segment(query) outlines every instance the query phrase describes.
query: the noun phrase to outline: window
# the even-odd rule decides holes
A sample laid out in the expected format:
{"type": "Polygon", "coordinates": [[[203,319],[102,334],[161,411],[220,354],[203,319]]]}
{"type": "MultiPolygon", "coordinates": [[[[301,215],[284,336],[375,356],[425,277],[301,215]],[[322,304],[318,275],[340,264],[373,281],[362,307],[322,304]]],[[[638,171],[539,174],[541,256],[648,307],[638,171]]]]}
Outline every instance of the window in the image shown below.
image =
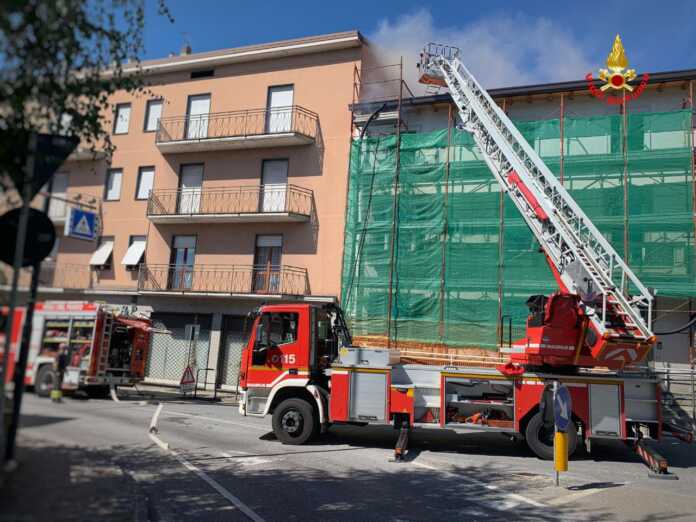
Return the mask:
{"type": "Polygon", "coordinates": [[[159,120],[161,117],[163,101],[161,100],[149,100],[146,107],[145,124],[144,132],[153,132],[157,130],[159,120]]]}
{"type": "Polygon", "coordinates": [[[121,186],[122,176],[122,169],[109,169],[107,172],[107,176],[105,190],[104,201],[115,201],[120,199],[121,186]]]}
{"type": "Polygon", "coordinates": [[[294,89],[292,85],[278,86],[269,87],[267,100],[266,129],[266,133],[281,133],[290,132],[292,125],[292,107],[293,103],[294,89]]]}
{"type": "Polygon", "coordinates": [[[200,139],[207,138],[208,134],[209,115],[210,111],[211,99],[209,94],[189,96],[188,103],[185,135],[187,139],[200,139]]]}
{"type": "Polygon", "coordinates": [[[285,344],[297,341],[297,334],[299,315],[296,313],[267,313],[263,315],[261,322],[262,327],[261,332],[260,344],[270,346],[285,344]]]}
{"type": "Polygon", "coordinates": [[[69,183],[69,175],[66,173],[55,173],[50,182],[50,192],[51,196],[48,209],[49,217],[53,220],[64,220],[67,216],[68,207],[66,203],[68,185],[69,183]]]}
{"type": "Polygon", "coordinates": [[[213,77],[214,75],[214,69],[206,69],[208,70],[203,70],[193,71],[189,74],[191,79],[196,79],[209,77],[213,77]]]}
{"type": "Polygon", "coordinates": [[[91,257],[89,264],[96,269],[104,270],[108,270],[111,268],[112,256],[114,244],[114,237],[102,237],[99,241],[99,245],[91,257]]]}
{"type": "Polygon", "coordinates": [[[130,236],[129,241],[129,247],[121,263],[125,265],[127,270],[133,270],[138,268],[140,264],[144,262],[143,260],[146,246],[146,236],[135,235],[137,236],[130,236]]]}
{"type": "Polygon", "coordinates": [[[189,236],[179,235],[173,237],[172,244],[170,276],[169,277],[169,289],[191,289],[193,284],[194,263],[195,259],[196,240],[196,236],[189,236]]]}
{"type": "Polygon", "coordinates": [[[282,252],[282,236],[278,235],[259,235],[256,239],[256,244],[254,264],[253,283],[255,293],[279,293],[281,290],[280,268],[282,252]]]}
{"type": "Polygon", "coordinates": [[[154,175],[155,170],[154,167],[140,167],[138,175],[138,180],[135,200],[144,200],[149,198],[149,194],[153,187],[154,175]]]}
{"type": "Polygon", "coordinates": [[[114,126],[113,134],[125,134],[128,132],[131,109],[131,105],[128,103],[126,104],[118,104],[115,111],[114,126]]]}

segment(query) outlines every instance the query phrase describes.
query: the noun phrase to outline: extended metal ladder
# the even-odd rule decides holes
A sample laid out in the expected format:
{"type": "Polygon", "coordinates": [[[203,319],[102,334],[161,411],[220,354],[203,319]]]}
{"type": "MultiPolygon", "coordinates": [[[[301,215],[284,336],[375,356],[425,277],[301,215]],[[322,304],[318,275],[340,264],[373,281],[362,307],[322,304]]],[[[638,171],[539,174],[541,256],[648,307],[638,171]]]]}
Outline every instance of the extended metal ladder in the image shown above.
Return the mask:
{"type": "Polygon", "coordinates": [[[103,327],[103,331],[99,346],[100,346],[98,364],[98,375],[104,375],[107,369],[109,353],[110,349],[114,318],[113,314],[109,312],[104,312],[103,327]]]}
{"type": "Polygon", "coordinates": [[[429,43],[421,56],[421,73],[428,83],[445,82],[458,109],[464,129],[471,133],[487,164],[505,192],[509,195],[544,250],[563,284],[569,292],[580,295],[583,301],[596,303],[590,318],[598,332],[609,337],[649,341],[653,336],[651,329],[652,295],[593,224],[498,105],[493,100],[461,62],[458,48],[429,43]]]}

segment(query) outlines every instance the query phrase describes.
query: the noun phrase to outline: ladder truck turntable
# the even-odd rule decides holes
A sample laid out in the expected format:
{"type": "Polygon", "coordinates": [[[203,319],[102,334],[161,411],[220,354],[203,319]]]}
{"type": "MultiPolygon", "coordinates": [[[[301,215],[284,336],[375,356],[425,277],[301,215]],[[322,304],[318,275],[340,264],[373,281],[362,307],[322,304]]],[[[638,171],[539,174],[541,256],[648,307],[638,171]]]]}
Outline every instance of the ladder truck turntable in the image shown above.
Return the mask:
{"type": "Polygon", "coordinates": [[[397,459],[404,453],[410,428],[430,428],[469,432],[476,430],[499,432],[526,441],[531,450],[542,459],[553,459],[553,422],[549,423],[548,391],[555,380],[567,386],[572,399],[572,421],[567,449],[571,455],[582,441],[589,450],[592,439],[612,439],[630,442],[654,472],[667,473],[666,461],[644,442],[648,439],[658,439],[671,428],[662,422],[660,382],[646,370],[632,366],[643,360],[656,341],[651,329],[652,295],[600,233],[503,112],[460,61],[458,48],[429,44],[420,57],[421,82],[447,87],[458,110],[463,128],[471,133],[494,177],[516,205],[541,247],[560,290],[549,296],[532,296],[527,303],[530,309],[525,337],[500,350],[510,358],[507,364],[489,367],[453,363],[445,365],[413,364],[405,352],[354,346],[340,307],[332,304],[280,304],[261,306],[254,314],[249,339],[241,355],[239,412],[252,416],[272,415],[273,433],[284,444],[302,444],[332,424],[392,424],[401,431],[395,452],[397,459]]]}

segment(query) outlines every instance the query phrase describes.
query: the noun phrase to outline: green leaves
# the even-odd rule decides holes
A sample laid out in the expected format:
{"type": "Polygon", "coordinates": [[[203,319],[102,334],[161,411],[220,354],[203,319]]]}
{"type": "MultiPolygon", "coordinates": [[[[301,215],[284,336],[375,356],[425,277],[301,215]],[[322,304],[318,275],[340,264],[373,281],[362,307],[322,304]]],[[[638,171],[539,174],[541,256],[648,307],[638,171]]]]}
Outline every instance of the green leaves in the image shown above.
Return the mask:
{"type": "MultiPolygon", "coordinates": [[[[0,127],[10,135],[22,136],[31,131],[65,134],[78,137],[85,146],[95,152],[99,150],[110,156],[114,149],[110,139],[111,123],[110,95],[118,91],[136,92],[143,89],[143,77],[139,70],[138,57],[143,54],[143,32],[145,19],[144,0],[5,0],[0,5],[0,127]]],[[[6,175],[24,164],[25,150],[3,145],[0,149],[0,175],[6,175]]],[[[163,0],[159,0],[159,14],[173,20],[163,0]]]]}

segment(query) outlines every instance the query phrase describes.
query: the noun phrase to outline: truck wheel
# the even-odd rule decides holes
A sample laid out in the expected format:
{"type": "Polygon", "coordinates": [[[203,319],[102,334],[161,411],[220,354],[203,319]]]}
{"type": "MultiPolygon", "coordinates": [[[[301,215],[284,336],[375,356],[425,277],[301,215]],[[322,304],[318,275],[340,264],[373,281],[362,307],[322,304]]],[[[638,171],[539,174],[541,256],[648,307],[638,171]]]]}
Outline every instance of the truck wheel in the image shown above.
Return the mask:
{"type": "Polygon", "coordinates": [[[302,445],[316,435],[317,431],[318,425],[313,407],[305,400],[293,398],[294,399],[287,399],[277,406],[274,411],[272,421],[273,431],[276,436],[283,444],[294,445],[302,445]]]}
{"type": "MultiPolygon", "coordinates": [[[[554,448],[553,446],[554,432],[553,426],[549,429],[544,427],[543,418],[541,412],[537,412],[530,420],[527,425],[525,432],[526,440],[528,446],[540,459],[547,460],[554,460],[554,448]]],[[[568,436],[568,457],[573,455],[577,446],[577,429],[575,423],[571,421],[567,432],[568,436]]]]}
{"type": "Polygon", "coordinates": [[[40,397],[48,397],[53,388],[54,374],[52,367],[46,364],[40,367],[35,379],[35,393],[40,397]]]}

